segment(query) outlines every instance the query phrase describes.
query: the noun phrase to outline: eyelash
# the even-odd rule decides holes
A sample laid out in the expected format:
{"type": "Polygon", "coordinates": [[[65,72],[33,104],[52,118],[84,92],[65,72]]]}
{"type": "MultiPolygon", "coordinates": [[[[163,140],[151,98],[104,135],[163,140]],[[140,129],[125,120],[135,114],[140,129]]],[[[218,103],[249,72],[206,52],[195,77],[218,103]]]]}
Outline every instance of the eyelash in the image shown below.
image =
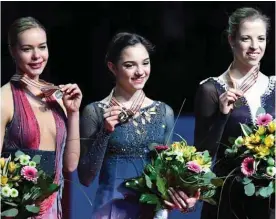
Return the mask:
{"type": "MultiPolygon", "coordinates": [[[[133,64],[129,64],[125,65],[126,68],[130,68],[134,66],[133,64]]],[[[149,65],[150,62],[146,62],[142,64],[145,65],[143,66],[149,65]]]]}
{"type": "MultiPolygon", "coordinates": [[[[22,51],[27,52],[31,50],[31,48],[23,48],[22,51]]],[[[44,50],[48,47],[46,46],[40,46],[39,49],[44,50]]]]}
{"type": "MultiPolygon", "coordinates": [[[[250,39],[251,38],[241,38],[242,41],[246,41],[250,39]]],[[[265,38],[258,38],[259,41],[265,41],[265,38]]]]}

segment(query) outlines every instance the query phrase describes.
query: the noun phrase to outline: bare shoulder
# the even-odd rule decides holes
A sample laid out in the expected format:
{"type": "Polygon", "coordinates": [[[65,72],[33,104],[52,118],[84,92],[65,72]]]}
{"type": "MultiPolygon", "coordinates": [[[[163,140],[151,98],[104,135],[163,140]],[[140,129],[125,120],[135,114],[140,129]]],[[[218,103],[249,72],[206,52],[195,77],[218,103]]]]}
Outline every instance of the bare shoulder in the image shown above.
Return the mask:
{"type": "Polygon", "coordinates": [[[14,109],[13,98],[12,92],[11,85],[12,84],[8,83],[4,85],[0,88],[1,98],[1,103],[0,101],[1,107],[1,118],[9,122],[12,118],[14,109]]]}

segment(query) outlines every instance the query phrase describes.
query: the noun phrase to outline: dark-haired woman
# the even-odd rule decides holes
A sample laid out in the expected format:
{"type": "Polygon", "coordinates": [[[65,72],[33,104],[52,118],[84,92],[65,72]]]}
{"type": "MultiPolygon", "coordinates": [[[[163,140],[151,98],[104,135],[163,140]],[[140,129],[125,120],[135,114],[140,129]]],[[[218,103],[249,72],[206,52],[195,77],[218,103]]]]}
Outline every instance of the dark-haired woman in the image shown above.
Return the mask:
{"type": "MultiPolygon", "coordinates": [[[[255,123],[256,114],[259,107],[265,108],[266,112],[270,114],[275,118],[275,76],[269,77],[260,72],[260,62],[265,52],[267,39],[267,35],[269,28],[269,19],[256,9],[250,8],[239,8],[229,18],[228,38],[233,54],[233,62],[225,72],[217,77],[212,77],[202,82],[197,92],[195,104],[195,115],[196,119],[195,130],[195,145],[200,150],[209,150],[214,157],[219,161],[214,167],[215,173],[220,176],[227,176],[236,166],[234,163],[224,159],[225,145],[229,145],[229,137],[237,137],[241,135],[240,123],[244,123],[250,125],[255,123]]],[[[204,219],[268,219],[270,213],[269,200],[253,196],[248,198],[244,193],[243,186],[232,178],[227,180],[221,194],[221,199],[218,198],[219,205],[214,207],[204,202],[201,218],[204,219]]]]}
{"type": "MultiPolygon", "coordinates": [[[[172,130],[174,122],[174,115],[173,110],[169,106],[162,102],[153,100],[147,97],[143,91],[144,86],[150,75],[150,59],[149,54],[153,49],[151,43],[143,37],[136,34],[128,33],[119,33],[112,38],[106,58],[107,65],[109,69],[114,75],[116,79],[116,84],[109,96],[100,101],[94,102],[85,107],[81,120],[81,137],[89,139],[82,142],[82,153],[78,168],[79,178],[82,184],[88,186],[100,170],[99,181],[99,187],[96,194],[93,209],[93,218],[106,219],[126,219],[147,218],[152,219],[155,215],[154,206],[140,204],[138,195],[125,188],[124,183],[125,179],[136,177],[142,174],[145,164],[149,162],[149,149],[148,147],[150,143],[166,144],[170,142],[170,133],[172,130]]],[[[164,202],[171,208],[176,208],[185,211],[189,208],[194,206],[198,195],[189,199],[184,192],[172,189],[168,192],[171,194],[171,199],[164,202]]]]}

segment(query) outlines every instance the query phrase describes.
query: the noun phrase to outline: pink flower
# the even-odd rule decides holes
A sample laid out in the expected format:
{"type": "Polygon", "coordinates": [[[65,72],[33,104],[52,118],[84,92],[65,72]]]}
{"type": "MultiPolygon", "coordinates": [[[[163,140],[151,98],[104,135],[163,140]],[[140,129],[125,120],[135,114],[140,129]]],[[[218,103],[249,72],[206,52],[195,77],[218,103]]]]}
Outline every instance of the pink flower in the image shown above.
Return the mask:
{"type": "Polygon", "coordinates": [[[36,168],[34,167],[28,166],[24,166],[21,170],[21,174],[25,179],[29,181],[36,182],[38,177],[38,173],[36,168]]]}
{"type": "Polygon", "coordinates": [[[165,150],[169,149],[169,147],[165,145],[158,145],[160,146],[156,146],[155,148],[157,151],[159,153],[165,150]]]}
{"type": "Polygon", "coordinates": [[[267,124],[273,120],[273,117],[269,114],[261,114],[259,115],[258,116],[256,120],[258,121],[256,121],[257,125],[269,125],[267,124]]]}
{"type": "Polygon", "coordinates": [[[252,176],[255,172],[254,166],[255,160],[253,158],[249,157],[248,157],[244,159],[241,165],[241,169],[242,173],[246,176],[252,176]]]}
{"type": "Polygon", "coordinates": [[[200,165],[193,161],[189,161],[188,163],[187,161],[187,165],[188,169],[194,172],[199,173],[203,170],[202,169],[200,165]]]}

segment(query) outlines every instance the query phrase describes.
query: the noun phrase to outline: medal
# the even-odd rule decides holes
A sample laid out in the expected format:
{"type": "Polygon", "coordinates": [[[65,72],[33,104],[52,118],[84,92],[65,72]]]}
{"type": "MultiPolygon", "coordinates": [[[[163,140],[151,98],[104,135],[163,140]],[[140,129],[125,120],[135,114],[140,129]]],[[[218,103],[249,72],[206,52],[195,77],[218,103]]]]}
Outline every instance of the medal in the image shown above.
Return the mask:
{"type": "Polygon", "coordinates": [[[242,102],[242,98],[238,98],[234,103],[234,107],[239,108],[244,105],[243,100],[242,102]]]}
{"type": "MultiPolygon", "coordinates": [[[[145,98],[145,95],[143,91],[141,91],[139,95],[133,102],[129,110],[124,107],[122,107],[122,109],[118,116],[120,123],[124,123],[128,122],[130,118],[134,116],[140,109],[145,98]]],[[[123,106],[115,99],[117,98],[113,97],[112,98],[109,104],[109,107],[114,106],[123,106]]]]}

